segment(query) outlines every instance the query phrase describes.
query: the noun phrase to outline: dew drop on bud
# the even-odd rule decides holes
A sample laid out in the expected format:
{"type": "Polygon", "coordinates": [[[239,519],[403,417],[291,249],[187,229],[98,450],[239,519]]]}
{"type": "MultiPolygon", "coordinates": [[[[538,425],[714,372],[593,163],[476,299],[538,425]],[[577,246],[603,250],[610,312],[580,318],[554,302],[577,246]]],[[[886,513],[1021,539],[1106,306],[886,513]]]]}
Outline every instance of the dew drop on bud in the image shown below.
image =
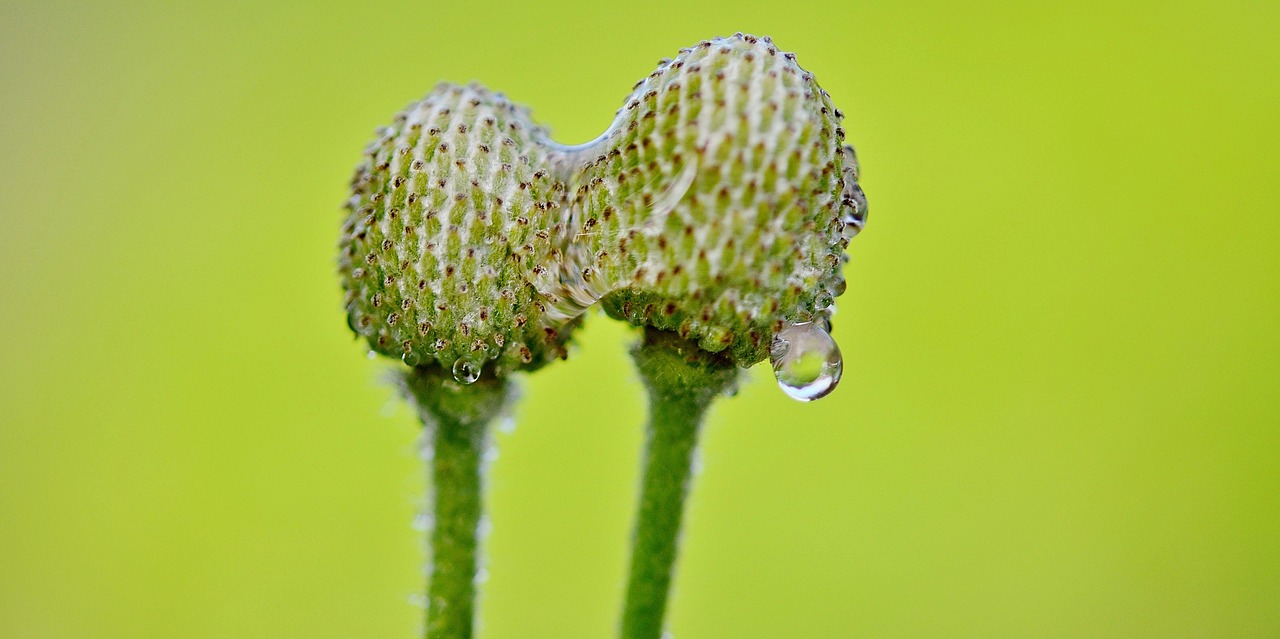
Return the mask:
{"type": "Polygon", "coordinates": [[[479,379],[481,372],[481,364],[469,361],[463,358],[459,358],[454,363],[452,367],[452,375],[455,381],[462,384],[471,384],[475,382],[479,379]]]}
{"type": "Polygon", "coordinates": [[[856,181],[851,181],[846,184],[844,195],[846,203],[842,215],[842,221],[844,225],[844,230],[843,234],[846,239],[850,240],[857,235],[866,223],[868,208],[866,196],[856,181]]]}
{"type": "Polygon", "coordinates": [[[868,204],[866,196],[860,185],[855,183],[851,185],[850,194],[853,200],[854,208],[853,214],[858,222],[865,222],[868,210],[868,204]]]}
{"type": "Polygon", "coordinates": [[[842,375],[842,359],[838,346],[821,324],[810,322],[790,324],[776,335],[771,348],[770,359],[780,388],[791,398],[806,402],[824,397],[836,387],[842,375]]]}

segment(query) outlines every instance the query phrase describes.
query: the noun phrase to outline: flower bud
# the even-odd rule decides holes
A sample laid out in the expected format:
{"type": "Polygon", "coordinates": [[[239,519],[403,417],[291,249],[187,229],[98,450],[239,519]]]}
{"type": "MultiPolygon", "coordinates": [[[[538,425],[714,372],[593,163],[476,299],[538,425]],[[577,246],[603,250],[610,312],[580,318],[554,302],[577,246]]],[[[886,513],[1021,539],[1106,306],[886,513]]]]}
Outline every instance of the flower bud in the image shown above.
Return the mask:
{"type": "Polygon", "coordinates": [[[866,202],[858,183],[858,163],[839,123],[843,116],[812,77],[768,39],[739,34],[686,48],[638,83],[608,131],[596,141],[553,156],[568,181],[565,261],[557,282],[566,290],[554,294],[582,307],[602,298],[607,313],[635,324],[676,332],[712,352],[725,352],[738,364],[746,367],[768,357],[774,336],[790,325],[812,322],[827,326],[834,298],[843,293],[844,248],[865,223],[866,202]]]}
{"type": "Polygon", "coordinates": [[[442,84],[421,100],[411,104],[378,133],[354,175],[340,242],[339,268],[350,326],[377,352],[400,358],[409,365],[439,364],[463,384],[475,381],[484,366],[501,375],[516,369],[533,369],[565,354],[565,344],[575,323],[571,318],[552,318],[546,313],[547,301],[530,283],[530,276],[556,263],[550,236],[559,229],[553,220],[563,200],[564,184],[551,177],[544,132],[530,121],[527,111],[482,87],[442,84]]]}

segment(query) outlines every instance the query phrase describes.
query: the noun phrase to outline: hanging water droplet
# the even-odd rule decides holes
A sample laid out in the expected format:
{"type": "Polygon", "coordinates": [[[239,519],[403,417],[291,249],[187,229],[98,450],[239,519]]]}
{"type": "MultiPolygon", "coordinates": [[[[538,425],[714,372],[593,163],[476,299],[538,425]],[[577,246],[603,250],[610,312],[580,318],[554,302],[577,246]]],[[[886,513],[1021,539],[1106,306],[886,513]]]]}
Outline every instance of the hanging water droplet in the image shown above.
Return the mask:
{"type": "Polygon", "coordinates": [[[367,359],[371,360],[376,359],[377,355],[377,353],[373,350],[368,350],[366,354],[367,359]]]}
{"type": "Polygon", "coordinates": [[[838,346],[825,329],[817,323],[804,322],[789,325],[777,334],[771,348],[770,358],[779,386],[791,398],[807,402],[821,398],[830,393],[837,385],[842,375],[842,359],[838,346]]]}
{"type": "Polygon", "coordinates": [[[469,361],[463,358],[459,358],[454,363],[452,367],[452,376],[458,383],[465,384],[472,384],[478,380],[480,376],[482,367],[480,363],[469,361]]]}
{"type": "Polygon", "coordinates": [[[403,363],[411,367],[416,367],[422,363],[422,359],[415,351],[406,351],[401,358],[403,363]]]}

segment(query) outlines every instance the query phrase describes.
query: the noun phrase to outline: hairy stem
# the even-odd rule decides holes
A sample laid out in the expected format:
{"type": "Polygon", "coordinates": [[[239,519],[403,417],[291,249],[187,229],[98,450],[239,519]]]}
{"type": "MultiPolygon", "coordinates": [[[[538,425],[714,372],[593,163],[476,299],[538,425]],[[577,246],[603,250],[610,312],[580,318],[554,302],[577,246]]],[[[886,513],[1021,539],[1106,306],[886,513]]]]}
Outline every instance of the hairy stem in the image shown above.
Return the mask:
{"type": "Polygon", "coordinates": [[[632,354],[648,392],[650,417],[647,429],[640,498],[635,524],[629,577],[621,624],[621,639],[657,639],[661,637],[670,586],[673,577],[684,502],[689,488],[692,465],[699,429],[706,412],[714,398],[733,387],[737,378],[737,369],[728,359],[701,350],[693,343],[668,332],[646,329],[645,337],[632,354]]]}
{"type": "Polygon", "coordinates": [[[430,470],[434,523],[430,536],[431,571],[429,575],[425,639],[470,639],[473,633],[478,555],[477,533],[482,515],[483,457],[487,445],[489,424],[505,410],[510,394],[506,380],[484,377],[470,385],[459,385],[445,372],[437,367],[419,367],[404,373],[403,388],[415,405],[423,422],[431,449],[430,470]]]}

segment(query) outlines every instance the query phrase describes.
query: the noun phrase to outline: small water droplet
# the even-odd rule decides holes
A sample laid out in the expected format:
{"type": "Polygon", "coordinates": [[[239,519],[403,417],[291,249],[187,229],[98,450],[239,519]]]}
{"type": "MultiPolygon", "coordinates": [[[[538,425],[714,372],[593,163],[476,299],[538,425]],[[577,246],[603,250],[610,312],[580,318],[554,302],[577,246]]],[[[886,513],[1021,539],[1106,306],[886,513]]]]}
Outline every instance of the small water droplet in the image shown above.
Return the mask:
{"type": "Polygon", "coordinates": [[[499,421],[498,428],[499,432],[506,434],[514,433],[516,429],[516,422],[514,418],[508,416],[503,418],[499,421]]]}
{"type": "Polygon", "coordinates": [[[432,514],[428,513],[420,513],[414,517],[412,526],[413,530],[421,532],[430,531],[434,526],[434,518],[432,514]]]}
{"type": "Polygon", "coordinates": [[[371,360],[376,359],[377,355],[377,353],[373,350],[368,350],[366,354],[366,357],[371,360]]]}
{"type": "Polygon", "coordinates": [[[771,348],[770,359],[780,388],[791,398],[806,402],[824,397],[836,387],[842,375],[842,358],[838,347],[827,331],[819,324],[812,322],[790,324],[777,334],[771,348]]]}
{"type": "Polygon", "coordinates": [[[856,181],[860,176],[860,165],[857,156],[856,149],[850,145],[846,145],[842,147],[841,152],[844,156],[846,161],[845,170],[856,181]]]}
{"type": "Polygon", "coordinates": [[[859,185],[855,183],[851,189],[851,196],[854,202],[854,213],[859,222],[865,222],[869,207],[865,193],[859,185]]]}
{"type": "Polygon", "coordinates": [[[477,381],[480,376],[482,367],[481,363],[469,361],[463,358],[460,358],[454,362],[452,369],[452,376],[458,383],[465,384],[471,384],[477,381]]]}
{"type": "Polygon", "coordinates": [[[865,226],[868,212],[868,204],[865,194],[856,181],[851,181],[846,184],[844,195],[849,204],[845,206],[842,218],[844,225],[844,237],[851,240],[865,226]]]}
{"type": "Polygon", "coordinates": [[[410,351],[403,354],[401,358],[403,363],[411,367],[416,367],[422,363],[422,358],[415,352],[410,351]]]}

